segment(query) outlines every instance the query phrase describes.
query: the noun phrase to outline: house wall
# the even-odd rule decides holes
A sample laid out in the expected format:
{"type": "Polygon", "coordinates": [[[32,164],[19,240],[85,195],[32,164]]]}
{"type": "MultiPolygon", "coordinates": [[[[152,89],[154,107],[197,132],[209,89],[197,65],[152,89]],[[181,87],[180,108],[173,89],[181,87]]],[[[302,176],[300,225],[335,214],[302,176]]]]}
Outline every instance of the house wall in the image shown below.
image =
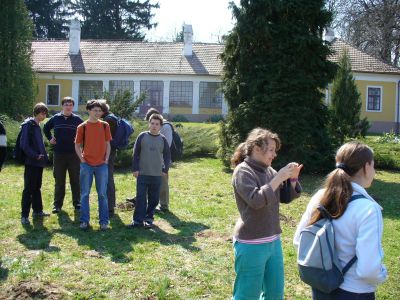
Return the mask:
{"type": "MultiPolygon", "coordinates": [[[[128,80],[134,82],[134,96],[138,96],[140,92],[140,80],[150,80],[163,81],[164,85],[163,98],[163,113],[170,116],[179,115],[184,115],[190,120],[197,121],[206,120],[213,115],[220,115],[226,113],[227,107],[226,103],[222,103],[222,108],[200,108],[199,103],[199,83],[203,81],[210,82],[221,82],[220,78],[216,76],[202,76],[180,75],[151,75],[143,74],[139,75],[131,74],[71,74],[49,73],[38,73],[38,84],[39,92],[37,100],[46,103],[46,84],[60,84],[61,95],[61,99],[66,96],[72,96],[75,100],[76,104],[74,110],[82,113],[86,111],[84,104],[78,104],[79,94],[79,80],[86,80],[103,81],[103,90],[109,90],[109,84],[110,80],[128,80]],[[169,107],[169,87],[171,81],[193,81],[193,103],[192,107],[169,107]]],[[[61,106],[51,106],[49,110],[60,110],[61,106]]]]}
{"type": "Polygon", "coordinates": [[[47,104],[46,94],[47,92],[47,85],[52,84],[58,84],[60,87],[60,96],[59,103],[60,105],[49,105],[49,110],[52,111],[57,111],[61,110],[61,103],[62,98],[67,96],[71,96],[72,84],[72,80],[66,79],[40,79],[40,76],[37,81],[38,89],[37,102],[42,102],[46,104],[47,104]]]}
{"type": "Polygon", "coordinates": [[[362,106],[361,113],[361,117],[367,117],[371,124],[370,132],[388,132],[391,130],[396,130],[397,124],[395,123],[399,120],[398,111],[398,86],[400,79],[400,75],[371,74],[355,73],[356,84],[361,95],[362,106]],[[368,87],[380,87],[382,92],[381,101],[381,111],[368,111],[367,108],[368,98],[367,92],[368,87]]]}

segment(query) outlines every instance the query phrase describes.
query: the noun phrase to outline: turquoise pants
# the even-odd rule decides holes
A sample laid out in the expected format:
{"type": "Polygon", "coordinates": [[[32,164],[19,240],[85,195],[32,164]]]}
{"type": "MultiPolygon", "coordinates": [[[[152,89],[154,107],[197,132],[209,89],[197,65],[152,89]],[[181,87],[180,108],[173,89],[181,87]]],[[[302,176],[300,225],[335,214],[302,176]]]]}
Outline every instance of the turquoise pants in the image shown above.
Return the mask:
{"type": "Polygon", "coordinates": [[[254,300],[258,299],[273,300],[280,300],[284,299],[284,276],[283,257],[281,243],[279,239],[269,243],[251,245],[253,244],[245,244],[237,242],[234,243],[235,265],[235,269],[236,275],[232,300],[254,300]]]}

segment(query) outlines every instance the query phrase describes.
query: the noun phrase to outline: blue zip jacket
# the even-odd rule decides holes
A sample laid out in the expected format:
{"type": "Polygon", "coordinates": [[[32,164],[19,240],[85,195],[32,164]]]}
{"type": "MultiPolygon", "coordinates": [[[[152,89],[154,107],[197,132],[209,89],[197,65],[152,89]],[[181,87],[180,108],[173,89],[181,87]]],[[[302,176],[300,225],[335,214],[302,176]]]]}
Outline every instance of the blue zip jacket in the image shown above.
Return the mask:
{"type": "Polygon", "coordinates": [[[43,130],[45,135],[50,142],[52,138],[51,130],[54,129],[54,134],[57,143],[53,146],[56,153],[75,153],[74,142],[78,125],[82,123],[83,121],[80,116],[75,114],[71,114],[71,116],[65,116],[61,113],[58,113],[51,117],[48,121],[44,126],[43,130]]]}
{"type": "Polygon", "coordinates": [[[25,120],[21,125],[22,129],[20,144],[21,149],[23,150],[26,155],[25,165],[28,165],[40,167],[46,167],[48,160],[48,158],[43,141],[43,138],[40,126],[34,121],[34,118],[30,117],[25,120]],[[41,159],[37,159],[40,154],[42,154],[45,156],[41,159]]]}

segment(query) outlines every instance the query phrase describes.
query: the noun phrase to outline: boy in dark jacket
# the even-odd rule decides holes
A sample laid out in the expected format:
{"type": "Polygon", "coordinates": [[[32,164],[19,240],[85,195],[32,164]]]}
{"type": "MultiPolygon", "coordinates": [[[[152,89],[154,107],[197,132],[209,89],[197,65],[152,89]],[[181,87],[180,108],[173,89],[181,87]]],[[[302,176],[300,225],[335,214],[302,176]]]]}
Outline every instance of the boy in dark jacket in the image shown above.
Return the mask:
{"type": "Polygon", "coordinates": [[[43,212],[43,206],[41,194],[41,190],[43,169],[46,165],[48,161],[48,158],[43,141],[41,129],[39,125],[47,116],[48,110],[44,103],[39,103],[35,105],[33,112],[34,117],[27,118],[22,124],[20,146],[26,156],[25,162],[24,181],[24,187],[21,204],[22,208],[21,215],[21,222],[24,226],[30,224],[29,217],[31,205],[33,210],[33,217],[44,217],[50,214],[43,212]]]}
{"type": "Polygon", "coordinates": [[[54,115],[44,126],[43,131],[49,141],[53,146],[54,151],[53,160],[53,174],[55,181],[54,203],[52,212],[57,213],[61,210],[64,200],[65,194],[66,174],[68,170],[73,203],[74,208],[78,211],[80,208],[80,184],[79,180],[80,170],[80,161],[75,151],[75,146],[74,141],[77,128],[83,121],[80,117],[72,112],[74,105],[74,99],[70,97],[64,97],[61,102],[62,106],[62,111],[54,115]],[[51,130],[53,130],[53,134],[52,136],[51,130]]]}

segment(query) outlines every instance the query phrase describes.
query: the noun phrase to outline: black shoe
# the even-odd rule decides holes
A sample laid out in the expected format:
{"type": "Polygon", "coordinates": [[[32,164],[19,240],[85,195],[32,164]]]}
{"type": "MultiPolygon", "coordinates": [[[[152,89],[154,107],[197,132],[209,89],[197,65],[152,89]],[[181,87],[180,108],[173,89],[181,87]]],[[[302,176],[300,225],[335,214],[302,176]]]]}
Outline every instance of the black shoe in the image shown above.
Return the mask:
{"type": "Polygon", "coordinates": [[[42,211],[43,212],[33,212],[33,217],[46,217],[50,216],[50,214],[42,211]]]}
{"type": "Polygon", "coordinates": [[[133,198],[126,198],[126,202],[131,202],[129,203],[135,204],[136,202],[136,197],[131,197],[133,198]]]}
{"type": "Polygon", "coordinates": [[[58,214],[61,210],[61,208],[55,207],[52,209],[52,213],[54,214],[58,214]]]}
{"type": "Polygon", "coordinates": [[[30,225],[30,223],[29,218],[25,217],[21,217],[21,224],[24,225],[30,225]]]}
{"type": "Polygon", "coordinates": [[[144,227],[145,229],[149,229],[153,228],[153,223],[146,221],[144,223],[144,227]]]}
{"type": "Polygon", "coordinates": [[[131,224],[127,225],[128,228],[133,229],[138,228],[142,228],[144,227],[143,223],[136,223],[132,222],[131,224]]]}

